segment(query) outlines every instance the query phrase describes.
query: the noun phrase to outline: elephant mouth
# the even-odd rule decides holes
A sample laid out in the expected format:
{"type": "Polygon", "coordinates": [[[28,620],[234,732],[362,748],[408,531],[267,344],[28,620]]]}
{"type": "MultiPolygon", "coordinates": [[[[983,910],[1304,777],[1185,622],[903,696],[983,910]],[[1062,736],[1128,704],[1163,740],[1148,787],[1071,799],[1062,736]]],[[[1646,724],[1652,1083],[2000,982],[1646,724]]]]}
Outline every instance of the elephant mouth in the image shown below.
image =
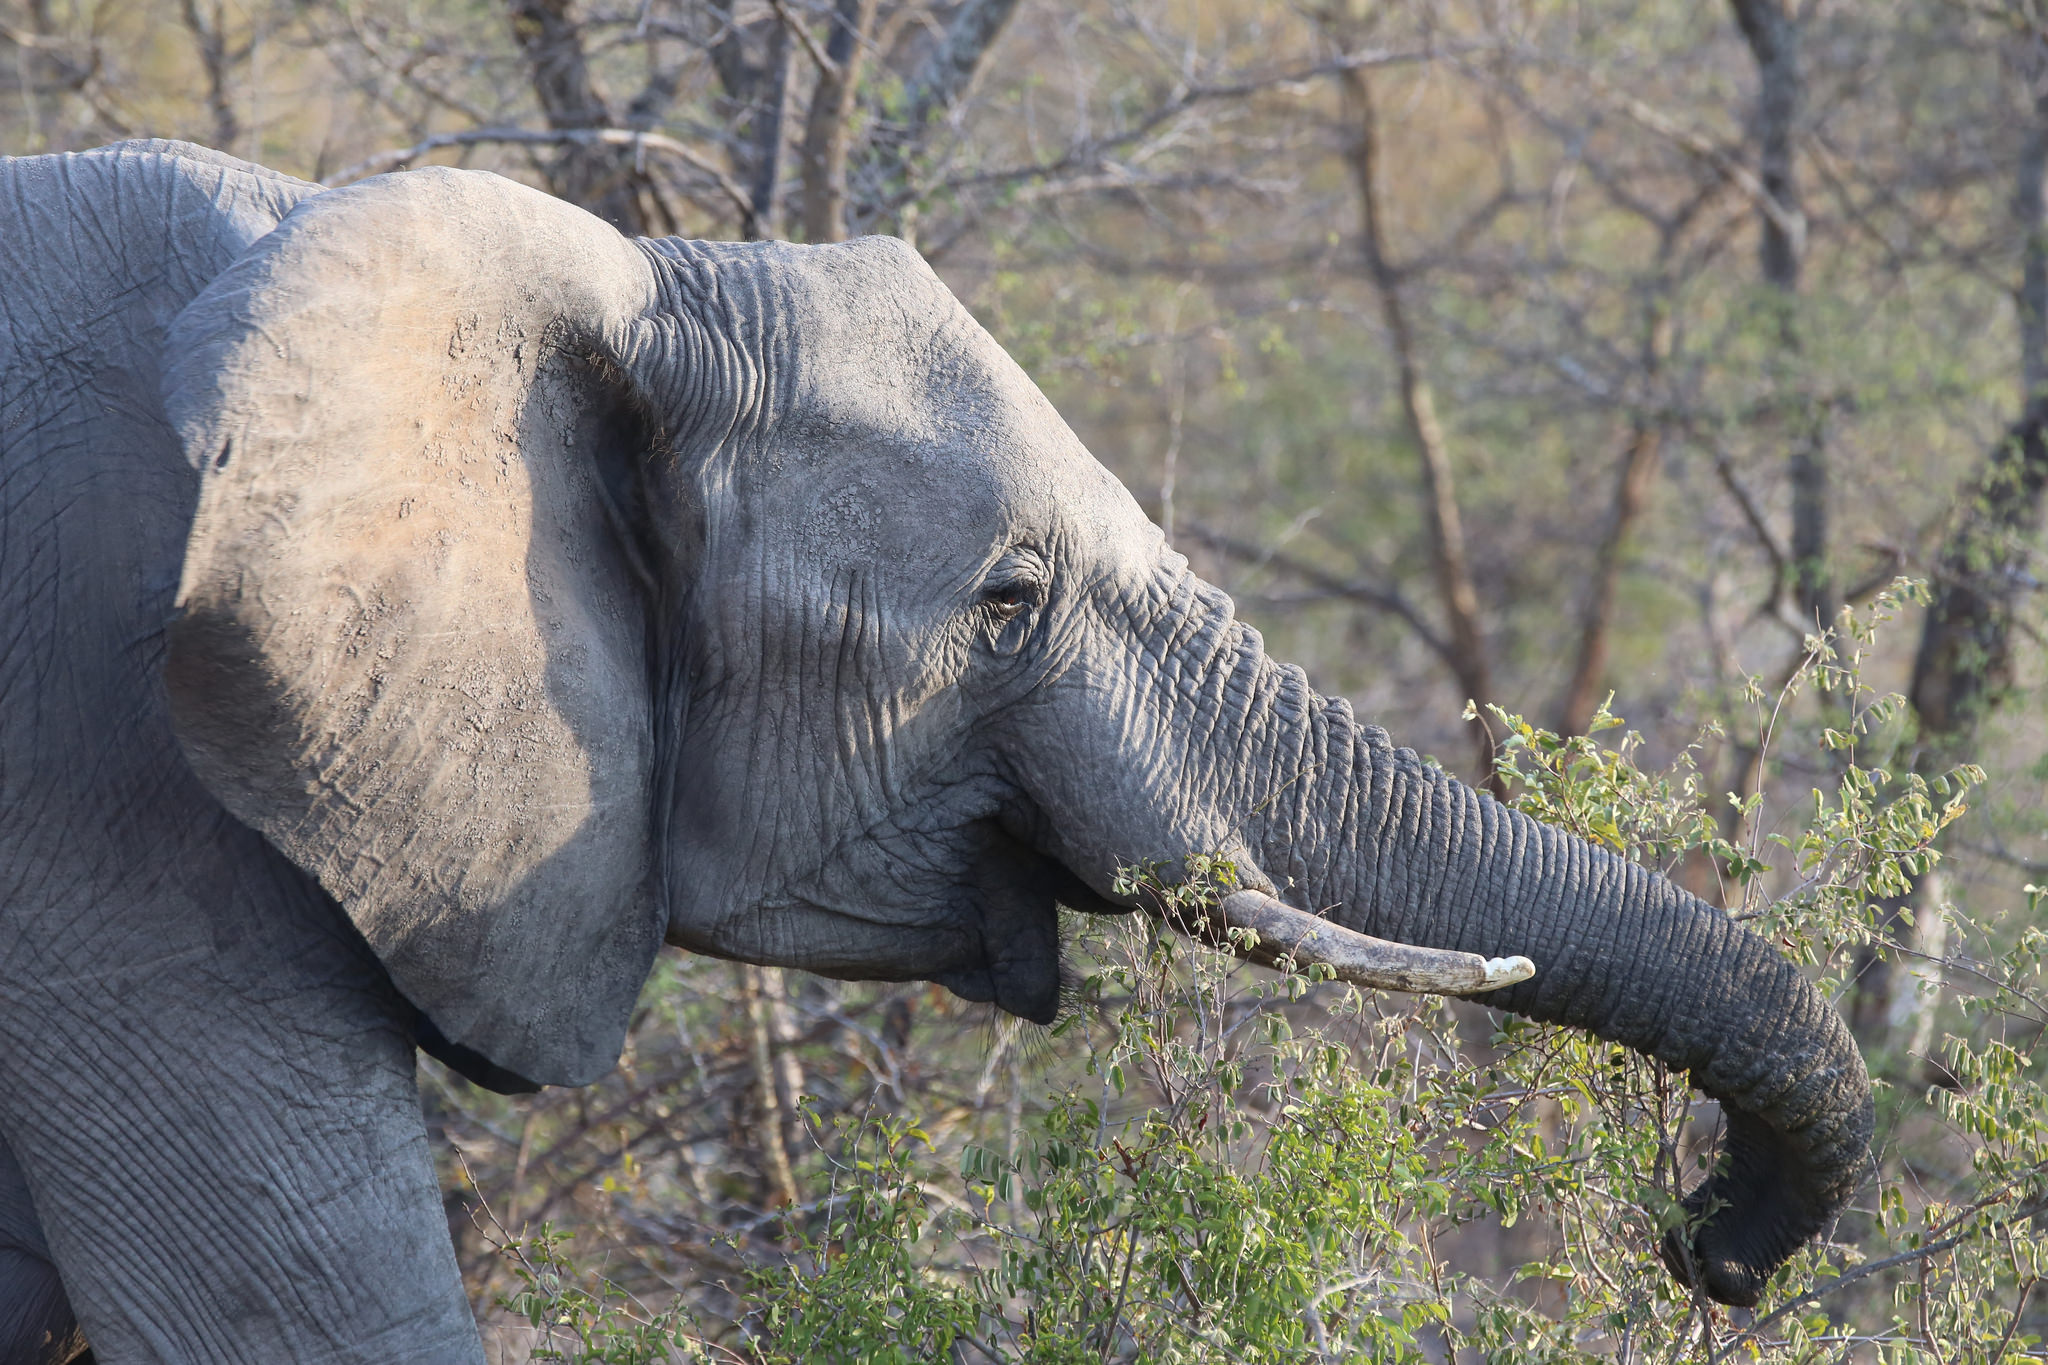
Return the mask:
{"type": "Polygon", "coordinates": [[[1056,859],[1039,853],[991,824],[961,890],[967,920],[975,926],[979,939],[979,964],[936,973],[930,978],[966,1001],[992,1003],[1004,1012],[1043,1025],[1057,1018],[1064,989],[1064,967],[1058,913],[1061,906],[1089,913],[1121,913],[1124,909],[1101,899],[1084,881],[1056,859]]]}
{"type": "Polygon", "coordinates": [[[935,975],[934,981],[965,1001],[993,1004],[1004,1012],[1044,1026],[1056,1020],[1062,995],[1062,964],[1056,952],[1050,961],[992,963],[984,967],[935,975]]]}

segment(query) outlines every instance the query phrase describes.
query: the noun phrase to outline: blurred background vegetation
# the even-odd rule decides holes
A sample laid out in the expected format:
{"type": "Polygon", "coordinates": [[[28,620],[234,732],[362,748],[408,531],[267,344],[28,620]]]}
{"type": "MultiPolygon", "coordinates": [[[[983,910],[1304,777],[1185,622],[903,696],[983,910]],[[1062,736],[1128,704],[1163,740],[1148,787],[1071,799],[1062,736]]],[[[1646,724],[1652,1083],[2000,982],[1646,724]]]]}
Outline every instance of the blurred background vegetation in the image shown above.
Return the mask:
{"type": "MultiPolygon", "coordinates": [[[[0,0],[0,153],[47,153],[141,135],[187,138],[329,185],[428,161],[488,168],[546,188],[635,233],[825,241],[884,231],[912,240],[1189,556],[1311,680],[1464,776],[1558,815],[1572,804],[1493,767],[1506,708],[1565,745],[1594,727],[1604,699],[1640,733],[1619,770],[1587,756],[1562,787],[1674,770],[1690,833],[1675,841],[1612,837],[1737,913],[1785,914],[1784,936],[1833,985],[1889,1097],[1873,1190],[1844,1246],[1884,1232],[1889,1190],[1929,1229],[1982,1190],[1984,1143],[1954,1105],[1987,1092],[1983,1046],[2016,1048],[2004,1096],[2026,1110],[2044,1016],[2025,985],[2048,849],[2037,540],[2048,453],[2048,4],[2023,0],[728,0],[0,0]],[[1887,811],[1917,775],[1941,803],[1958,764],[1982,769],[1961,819],[1903,838],[1887,811]],[[1837,632],[1859,681],[1829,687],[1826,634],[1902,576],[1920,580],[1873,642],[1837,632]],[[1860,773],[1895,777],[1845,818],[1860,773]]],[[[455,1240],[483,1320],[520,1320],[502,1301],[557,1271],[501,1248],[547,1222],[648,1305],[678,1300],[718,1349],[768,1351],[777,1266],[812,1266],[863,1123],[918,1124],[959,1185],[963,1161],[1027,1166],[1100,1050],[1017,1027],[927,988],[850,986],[671,955],[650,983],[620,1071],[597,1087],[505,1100],[423,1067],[455,1240]]],[[[1462,1235],[1431,1261],[1559,1323],[1591,1272],[1515,1279],[1568,1247],[1568,1198],[1390,1215],[1389,1229],[1450,1216],[1462,1235]]],[[[1924,1252],[1859,1289],[1884,1311],[1810,1359],[1901,1351],[1945,1359],[1924,1252]]],[[[2015,1251],[2000,1278],[1959,1284],[1988,1324],[1953,1359],[2017,1358],[2048,1324],[2015,1251]]],[[[1485,1011],[1459,1005],[1444,1024],[1473,1050],[1410,1048],[1410,1067],[1517,1066],[1485,1011]]],[[[1417,1329],[1415,1350],[1445,1359],[1492,1299],[1446,1291],[1443,1323],[1417,1329]]],[[[1556,1141],[1576,1120],[1523,1076],[1515,1112],[1556,1141]]],[[[1121,1046],[1113,973],[1068,1016],[1121,1046]]],[[[1630,1357],[1627,1331],[1577,1325],[1569,1349],[1630,1357]]],[[[2033,1193],[1999,1203],[2005,1236],[2032,1237],[2033,1193]]],[[[1683,1342],[1713,1358],[1729,1319],[1700,1314],[1683,1342]]],[[[1154,1359],[1111,1328],[1086,1359],[1154,1359]]],[[[1389,1029],[1357,1026],[1345,1046],[1385,1047],[1389,1029]]],[[[1816,1311],[1853,1317],[1848,1290],[1816,1311]]]]}

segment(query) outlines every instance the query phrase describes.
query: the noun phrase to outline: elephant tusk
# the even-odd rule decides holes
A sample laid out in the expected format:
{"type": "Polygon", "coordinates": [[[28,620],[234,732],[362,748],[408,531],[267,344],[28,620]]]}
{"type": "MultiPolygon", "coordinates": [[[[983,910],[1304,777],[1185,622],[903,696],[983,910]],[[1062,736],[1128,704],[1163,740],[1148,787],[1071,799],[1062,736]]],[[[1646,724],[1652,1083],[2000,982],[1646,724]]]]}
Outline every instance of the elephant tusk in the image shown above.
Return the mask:
{"type": "Polygon", "coordinates": [[[1212,912],[1200,936],[1247,959],[1270,967],[1290,958],[1297,968],[1320,962],[1333,969],[1335,978],[1361,987],[1416,993],[1471,995],[1494,990],[1533,977],[1536,966],[1525,956],[1486,958],[1474,953],[1418,947],[1375,938],[1296,909],[1261,891],[1241,890],[1226,896],[1212,912]],[[1228,930],[1253,930],[1255,940],[1231,942],[1228,930]]]}

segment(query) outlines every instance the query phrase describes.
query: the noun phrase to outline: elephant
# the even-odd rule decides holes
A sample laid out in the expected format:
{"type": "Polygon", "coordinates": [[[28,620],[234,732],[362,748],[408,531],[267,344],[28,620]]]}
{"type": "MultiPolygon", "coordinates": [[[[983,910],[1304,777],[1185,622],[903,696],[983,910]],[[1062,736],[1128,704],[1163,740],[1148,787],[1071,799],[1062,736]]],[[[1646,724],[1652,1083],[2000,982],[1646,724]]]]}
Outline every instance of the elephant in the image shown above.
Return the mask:
{"type": "Polygon", "coordinates": [[[1724,1154],[1661,1249],[1675,1273],[1722,1303],[1753,1304],[1776,1267],[1835,1218],[1858,1185],[1873,1120],[1868,1072],[1839,1015],[1770,943],[1663,877],[1517,813],[1422,760],[1268,653],[911,247],[884,236],[820,246],[629,239],[586,212],[490,173],[428,166],[329,190],[188,144],[148,141],[0,163],[0,1168],[33,1206],[0,1261],[19,1289],[56,1278],[99,1361],[480,1360],[435,1184],[415,1080],[416,1047],[499,1090],[586,1084],[615,1065],[636,994],[661,946],[850,979],[933,982],[1031,1021],[1053,1018],[1060,985],[1059,910],[1131,912],[1117,870],[1222,853],[1261,904],[1406,946],[1531,959],[1536,972],[1487,999],[1663,1059],[1724,1106],[1724,1154]]]}

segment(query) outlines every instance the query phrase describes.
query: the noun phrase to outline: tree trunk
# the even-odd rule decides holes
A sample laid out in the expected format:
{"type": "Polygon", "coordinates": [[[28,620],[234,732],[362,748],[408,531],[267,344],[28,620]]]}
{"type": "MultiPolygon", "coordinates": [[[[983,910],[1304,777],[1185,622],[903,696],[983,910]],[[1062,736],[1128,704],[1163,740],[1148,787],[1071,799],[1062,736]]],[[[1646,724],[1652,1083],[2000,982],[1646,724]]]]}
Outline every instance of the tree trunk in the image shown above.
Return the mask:
{"type": "Polygon", "coordinates": [[[777,22],[769,35],[766,67],[759,82],[751,124],[753,163],[750,187],[751,213],[744,232],[749,240],[776,240],[782,236],[781,182],[785,124],[789,101],[791,66],[791,44],[786,28],[777,22]]]}
{"type": "MultiPolygon", "coordinates": [[[[592,81],[580,23],[573,17],[571,0],[510,0],[511,31],[529,66],[533,88],[551,130],[595,129],[613,126],[613,115],[592,81]]],[[[547,171],[550,192],[599,216],[629,236],[649,235],[649,223],[642,196],[652,190],[646,174],[636,168],[630,148],[593,145],[566,147],[547,171]]]]}
{"type": "Polygon", "coordinates": [[[1760,81],[1753,133],[1756,144],[1759,181],[1778,212],[1760,206],[1760,268],[1765,281],[1789,295],[1798,292],[1805,250],[1805,224],[1795,166],[1794,134],[1804,95],[1800,56],[1800,31],[1786,0],[1731,0],[1735,17],[1755,61],[1760,81]]]}
{"type": "Polygon", "coordinates": [[[876,7],[876,0],[837,0],[825,55],[833,65],[819,73],[807,117],[802,153],[804,239],[811,242],[837,242],[846,238],[847,163],[860,74],[876,7]]]}
{"type": "Polygon", "coordinates": [[[802,1074],[791,1048],[796,1036],[782,970],[735,963],[735,972],[746,1007],[746,1025],[759,1119],[755,1140],[769,1205],[788,1207],[802,1202],[794,1171],[793,1153],[798,1152],[802,1123],[798,1106],[803,1090],[802,1074]]]}
{"type": "MultiPolygon", "coordinates": [[[[866,230],[880,230],[876,225],[914,205],[916,192],[913,162],[933,132],[966,99],[986,64],[987,58],[1017,8],[1018,0],[963,0],[947,23],[943,33],[907,83],[903,105],[906,112],[900,124],[875,139],[867,156],[866,177],[880,188],[876,201],[862,206],[855,215],[866,230]]],[[[897,230],[907,232],[907,226],[899,221],[897,230]]]]}
{"type": "MultiPolygon", "coordinates": [[[[1465,699],[1481,706],[1495,700],[1489,658],[1479,618],[1478,598],[1470,572],[1451,462],[1428,382],[1421,371],[1416,344],[1401,291],[1402,280],[1389,255],[1384,204],[1379,185],[1380,151],[1375,111],[1367,72],[1354,66],[1339,74],[1350,137],[1346,153],[1361,205],[1363,256],[1395,354],[1404,419],[1421,466],[1425,497],[1425,516],[1430,532],[1433,577],[1446,622],[1451,667],[1465,699]]],[[[1495,771],[1494,741],[1484,722],[1476,725],[1476,759],[1482,784],[1502,795],[1495,771]]]]}
{"type": "Polygon", "coordinates": [[[1633,421],[1629,442],[1618,469],[1611,513],[1599,545],[1582,615],[1573,673],[1560,703],[1557,730],[1562,735],[1586,734],[1601,702],[1620,573],[1636,525],[1645,506],[1658,465],[1662,438],[1661,429],[1645,418],[1633,421]]]}
{"type": "MultiPolygon", "coordinates": [[[[1978,756],[1982,723],[2010,691],[2014,670],[2013,636],[2019,603],[2031,587],[2029,568],[2048,483],[2048,194],[2048,71],[2031,46],[2021,56],[2033,115],[2015,169],[2014,218],[2022,244],[2022,272],[2017,296],[2022,412],[1958,496],[1954,520],[1937,558],[1933,589],[1907,694],[1920,726],[1913,769],[1930,779],[1978,756]]],[[[1926,1057],[1936,996],[1922,984],[1932,979],[1928,969],[1872,959],[1858,978],[1857,1023],[1903,1041],[1908,1054],[1926,1057]]],[[[1922,878],[1893,910],[1891,931],[1910,940],[1920,963],[1941,956],[1945,930],[1935,877],[1922,878]]]]}
{"type": "MultiPolygon", "coordinates": [[[[1658,468],[1663,432],[1654,416],[1640,412],[1632,419],[1629,439],[1618,469],[1611,512],[1598,549],[1582,615],[1574,668],[1559,707],[1558,731],[1563,734],[1585,734],[1601,701],[1620,574],[1636,526],[1646,506],[1658,468]]],[[[1661,294],[1652,300],[1643,345],[1642,364],[1646,381],[1656,382],[1673,337],[1670,299],[1661,294]]]]}
{"type": "Polygon", "coordinates": [[[2016,299],[2020,346],[2021,414],[1959,497],[1956,518],[1939,554],[1932,606],[1927,613],[1909,694],[1919,718],[1928,771],[1942,769],[1974,755],[1980,723],[2011,686],[2013,621],[2048,485],[2048,193],[2048,72],[2038,60],[2027,63],[2035,88],[2029,92],[2033,115],[2016,168],[2013,211],[2022,246],[2022,275],[2016,299]]]}
{"type": "MultiPolygon", "coordinates": [[[[1758,205],[1760,271],[1775,300],[1780,347],[1794,376],[1799,375],[1801,343],[1796,312],[1806,246],[1806,228],[1795,158],[1796,126],[1804,100],[1799,24],[1788,0],[1730,0],[1735,17],[1752,54],[1759,78],[1759,93],[1751,124],[1759,179],[1767,201],[1758,205]]],[[[1785,408],[1789,418],[1787,472],[1791,501],[1790,570],[1800,618],[1808,625],[1822,630],[1832,624],[1841,605],[1830,561],[1829,530],[1831,496],[1826,413],[1809,395],[1795,395],[1785,408]]]]}
{"type": "Polygon", "coordinates": [[[1984,466],[1960,497],[1956,519],[1937,560],[1933,601],[1925,619],[1908,695],[1920,720],[1923,760],[1915,766],[1931,775],[1974,757],[1981,723],[2009,690],[2013,673],[2013,626],[2018,600],[2027,589],[2029,553],[2040,522],[2044,487],[2048,487],[2048,394],[2035,394],[2016,423],[1986,456],[1984,466]]]}

